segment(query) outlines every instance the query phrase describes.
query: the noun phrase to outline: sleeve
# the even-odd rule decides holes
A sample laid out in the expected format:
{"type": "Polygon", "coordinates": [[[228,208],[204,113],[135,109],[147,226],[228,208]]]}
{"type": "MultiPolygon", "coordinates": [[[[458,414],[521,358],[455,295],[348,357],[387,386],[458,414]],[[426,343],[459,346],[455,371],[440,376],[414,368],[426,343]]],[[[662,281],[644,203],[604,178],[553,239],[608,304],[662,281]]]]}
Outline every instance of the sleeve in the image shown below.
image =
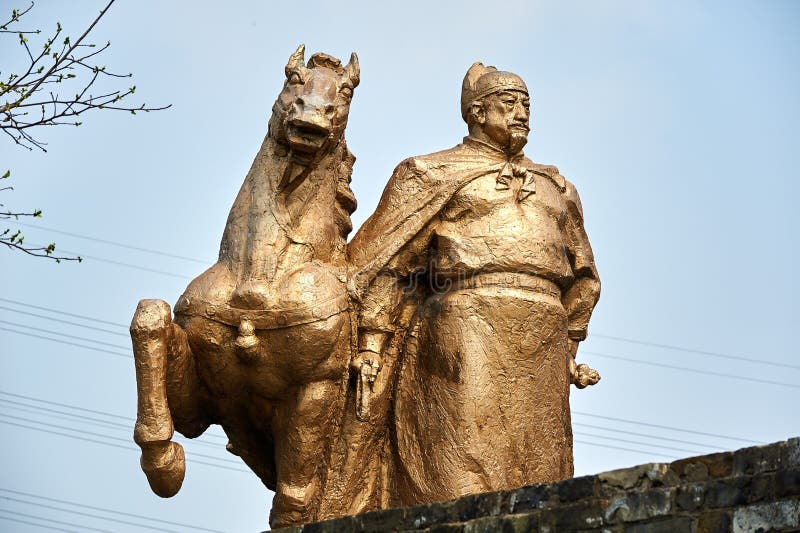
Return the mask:
{"type": "Polygon", "coordinates": [[[382,269],[370,284],[362,301],[359,317],[359,351],[371,351],[380,354],[388,341],[394,334],[398,320],[405,306],[412,302],[423,288],[420,283],[427,271],[428,245],[432,235],[434,224],[430,222],[413,240],[406,244],[387,266],[382,269]]]}
{"type": "Polygon", "coordinates": [[[562,296],[562,301],[568,317],[568,335],[571,340],[582,341],[587,337],[588,325],[592,312],[599,298],[601,286],[592,251],[584,226],[582,207],[575,186],[566,180],[566,186],[565,196],[567,211],[566,231],[567,243],[567,251],[575,280],[562,296]]]}
{"type": "MultiPolygon", "coordinates": [[[[418,233],[401,248],[370,282],[366,292],[361,301],[358,334],[359,342],[358,347],[359,351],[371,351],[380,354],[394,333],[403,309],[417,297],[422,289],[419,282],[424,276],[427,270],[429,245],[436,221],[428,221],[418,233]]],[[[397,167],[389,183],[401,185],[405,188],[418,186],[418,180],[413,178],[427,170],[414,160],[406,160],[397,167]]],[[[386,196],[394,193],[388,186],[377,209],[409,210],[414,209],[415,205],[398,205],[387,200],[386,196]]]]}

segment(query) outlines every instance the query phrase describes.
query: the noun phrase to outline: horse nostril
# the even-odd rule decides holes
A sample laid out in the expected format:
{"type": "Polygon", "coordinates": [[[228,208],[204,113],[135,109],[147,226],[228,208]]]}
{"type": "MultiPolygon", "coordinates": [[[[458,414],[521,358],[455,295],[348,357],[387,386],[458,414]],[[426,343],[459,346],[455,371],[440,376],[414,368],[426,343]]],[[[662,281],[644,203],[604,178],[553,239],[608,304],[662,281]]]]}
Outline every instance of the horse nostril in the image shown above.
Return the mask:
{"type": "Polygon", "coordinates": [[[334,106],[330,104],[329,104],[325,106],[324,111],[326,115],[332,115],[334,111],[334,106]]]}
{"type": "Polygon", "coordinates": [[[297,97],[294,102],[294,103],[297,107],[301,109],[304,107],[305,103],[304,99],[301,97],[297,97]]]}

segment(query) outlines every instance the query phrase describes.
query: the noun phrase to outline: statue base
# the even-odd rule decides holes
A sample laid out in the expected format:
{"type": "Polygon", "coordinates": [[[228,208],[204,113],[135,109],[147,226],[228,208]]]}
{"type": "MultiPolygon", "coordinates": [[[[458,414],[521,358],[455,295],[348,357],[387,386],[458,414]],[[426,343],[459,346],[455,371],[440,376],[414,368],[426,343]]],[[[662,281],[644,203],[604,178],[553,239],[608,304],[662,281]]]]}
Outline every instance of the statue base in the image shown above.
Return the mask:
{"type": "Polygon", "coordinates": [[[602,531],[611,533],[730,532],[800,531],[800,436],[783,442],[683,459],[670,463],[653,463],[552,483],[535,485],[513,490],[472,495],[455,500],[407,508],[397,508],[279,530],[286,533],[321,533],[411,531],[447,533],[463,532],[602,531]]]}

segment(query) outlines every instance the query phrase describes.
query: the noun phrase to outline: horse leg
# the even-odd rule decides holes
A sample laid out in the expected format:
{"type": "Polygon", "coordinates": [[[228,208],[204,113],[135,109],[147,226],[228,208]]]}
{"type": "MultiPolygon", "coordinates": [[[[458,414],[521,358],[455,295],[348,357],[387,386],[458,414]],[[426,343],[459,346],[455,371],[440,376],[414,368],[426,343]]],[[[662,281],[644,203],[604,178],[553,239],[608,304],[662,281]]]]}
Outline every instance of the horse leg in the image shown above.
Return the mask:
{"type": "Polygon", "coordinates": [[[316,508],[320,488],[324,485],[323,475],[335,431],[335,422],[341,412],[343,392],[341,383],[329,379],[300,386],[294,401],[289,401],[277,408],[275,425],[276,435],[275,450],[277,470],[277,488],[270,516],[270,527],[275,528],[302,524],[316,519],[316,508]]]}
{"type": "MultiPolygon", "coordinates": [[[[197,418],[184,415],[193,409],[185,403],[190,395],[184,393],[192,387],[186,387],[187,383],[197,381],[193,371],[194,358],[189,347],[185,333],[180,327],[172,323],[171,310],[168,304],[161,300],[141,300],[138,306],[130,327],[135,361],[138,399],[137,419],[134,432],[134,441],[142,448],[141,466],[153,491],[161,497],[170,497],[176,494],[180,488],[185,474],[185,457],[181,445],[171,441],[174,431],[170,405],[174,404],[182,414],[181,419],[192,420],[197,418]]],[[[200,429],[201,424],[188,424],[193,429],[192,433],[200,434],[208,424],[200,429]]]]}

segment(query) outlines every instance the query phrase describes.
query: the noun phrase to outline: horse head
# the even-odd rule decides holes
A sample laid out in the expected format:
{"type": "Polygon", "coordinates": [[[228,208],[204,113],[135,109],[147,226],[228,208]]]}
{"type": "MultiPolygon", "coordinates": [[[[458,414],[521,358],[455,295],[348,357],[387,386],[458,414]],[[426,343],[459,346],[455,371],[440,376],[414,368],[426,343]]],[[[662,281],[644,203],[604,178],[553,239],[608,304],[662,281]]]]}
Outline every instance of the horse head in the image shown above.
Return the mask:
{"type": "Polygon", "coordinates": [[[357,55],[353,52],[347,65],[343,66],[340,60],[324,53],[316,53],[304,64],[305,47],[301,44],[290,57],[285,68],[286,80],[282,90],[273,107],[273,121],[271,127],[278,143],[288,145],[290,156],[298,162],[318,160],[336,146],[342,137],[346,126],[353,92],[360,80],[360,72],[357,55]]]}

